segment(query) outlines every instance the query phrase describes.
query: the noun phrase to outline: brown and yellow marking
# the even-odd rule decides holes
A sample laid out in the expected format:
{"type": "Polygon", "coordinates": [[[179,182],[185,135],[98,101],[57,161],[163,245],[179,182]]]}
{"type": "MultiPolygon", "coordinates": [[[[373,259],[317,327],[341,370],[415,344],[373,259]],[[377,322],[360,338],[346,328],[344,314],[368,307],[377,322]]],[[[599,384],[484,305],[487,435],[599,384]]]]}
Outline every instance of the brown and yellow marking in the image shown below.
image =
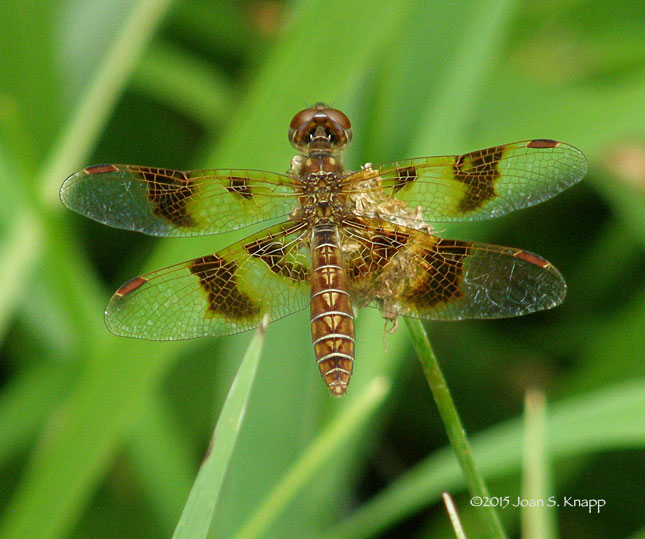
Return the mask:
{"type": "Polygon", "coordinates": [[[407,242],[410,235],[399,230],[390,230],[385,228],[381,228],[371,237],[371,241],[368,246],[372,264],[380,268],[387,264],[390,260],[407,242]]]}
{"type": "Polygon", "coordinates": [[[439,304],[456,300],[463,296],[462,288],[464,273],[464,259],[469,253],[471,243],[455,240],[439,238],[433,246],[422,249],[419,255],[423,259],[424,272],[420,275],[416,284],[408,289],[404,295],[405,300],[424,308],[434,307],[439,304]]]}
{"type": "Polygon", "coordinates": [[[101,174],[119,171],[117,167],[111,164],[104,164],[98,165],[88,167],[83,170],[89,174],[101,174]]]}
{"type": "Polygon", "coordinates": [[[190,272],[198,277],[201,285],[207,296],[208,302],[208,310],[211,316],[215,314],[223,315],[229,318],[238,320],[251,318],[260,314],[260,308],[249,296],[238,288],[236,281],[236,273],[239,269],[237,263],[233,261],[229,262],[216,255],[209,255],[193,261],[189,268],[190,272]]]}
{"type": "Polygon", "coordinates": [[[237,194],[246,199],[249,200],[253,198],[253,195],[250,188],[248,184],[248,178],[231,176],[229,178],[229,186],[225,188],[228,192],[237,194]]]}
{"type": "Polygon", "coordinates": [[[137,277],[130,280],[121,286],[115,293],[118,296],[122,297],[132,292],[137,289],[148,281],[148,280],[142,277],[137,277]]]}
{"type": "Polygon", "coordinates": [[[189,235],[225,231],[227,211],[244,210],[229,223],[233,228],[281,215],[290,208],[287,222],[220,252],[133,279],[119,288],[105,315],[109,328],[117,334],[156,339],[190,338],[208,334],[226,335],[258,325],[265,310],[284,316],[302,306],[303,283],[310,279],[311,333],[320,371],[332,395],[344,395],[352,374],[355,349],[352,304],[379,306],[388,321],[407,314],[432,319],[518,315],[554,306],[564,298],[565,284],[552,264],[531,252],[438,238],[424,219],[450,220],[493,217],[526,205],[536,204],[581,179],[587,163],[577,149],[550,139],[535,139],[454,156],[428,157],[375,167],[367,163],[357,174],[343,169],[343,151],[352,138],[351,122],[342,112],[319,103],[296,114],[289,125],[289,140],[297,151],[287,176],[254,173],[247,178],[244,171],[197,171],[190,173],[159,168],[104,164],[88,167],[68,178],[61,189],[61,198],[68,207],[106,224],[161,235],[189,235]],[[497,200],[496,183],[503,172],[506,200],[497,200]],[[115,180],[108,189],[100,187],[106,178],[115,180]],[[312,251],[311,263],[303,257],[306,248],[312,251]],[[210,196],[223,187],[218,200],[210,196]]]}
{"type": "Polygon", "coordinates": [[[148,198],[153,206],[152,213],[157,216],[166,220],[174,225],[182,227],[191,227],[197,225],[187,209],[188,202],[195,192],[193,183],[184,172],[150,167],[137,167],[132,172],[138,172],[147,183],[148,189],[148,198]]]}
{"type": "Polygon", "coordinates": [[[558,146],[559,142],[554,140],[548,139],[534,139],[527,144],[527,147],[532,148],[554,148],[558,146]]]}
{"type": "Polygon", "coordinates": [[[354,239],[361,247],[347,254],[347,267],[348,275],[353,279],[358,279],[375,272],[387,265],[392,258],[406,245],[409,239],[409,234],[405,233],[400,230],[393,230],[383,227],[373,230],[365,229],[354,239]]]}
{"type": "Polygon", "coordinates": [[[496,196],[495,189],[495,182],[500,175],[497,166],[503,155],[506,146],[498,146],[465,154],[458,156],[453,166],[455,178],[467,186],[468,190],[460,201],[458,208],[461,212],[467,213],[483,207],[485,203],[496,196]]]}
{"type": "Polygon", "coordinates": [[[416,167],[412,166],[401,168],[396,168],[396,176],[395,183],[393,187],[392,193],[395,194],[405,186],[410,184],[416,180],[418,176],[416,167]]]}
{"type": "Polygon", "coordinates": [[[259,239],[243,246],[250,255],[263,261],[273,273],[297,282],[304,282],[310,277],[308,268],[304,265],[295,261],[287,260],[287,254],[284,244],[277,240],[272,236],[259,239]]]}

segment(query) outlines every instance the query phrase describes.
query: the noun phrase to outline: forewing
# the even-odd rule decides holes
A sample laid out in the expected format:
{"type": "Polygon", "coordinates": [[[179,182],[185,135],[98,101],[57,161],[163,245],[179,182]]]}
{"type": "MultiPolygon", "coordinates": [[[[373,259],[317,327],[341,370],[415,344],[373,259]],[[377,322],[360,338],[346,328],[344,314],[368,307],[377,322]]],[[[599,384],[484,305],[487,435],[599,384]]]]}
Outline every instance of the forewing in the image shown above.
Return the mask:
{"type": "MultiPolygon", "coordinates": [[[[498,146],[455,156],[428,157],[395,162],[374,168],[368,167],[345,178],[344,192],[372,191],[382,198],[393,197],[405,203],[412,214],[419,206],[423,212],[416,218],[429,222],[445,222],[472,221],[498,217],[510,212],[537,204],[552,197],[576,183],[585,175],[587,167],[586,159],[580,150],[565,143],[544,139],[537,139],[498,146]]],[[[367,211],[373,215],[379,211],[367,211]]],[[[388,218],[383,213],[379,217],[388,218]]]]}
{"type": "Polygon", "coordinates": [[[308,306],[310,289],[310,258],[305,225],[285,223],[265,230],[216,253],[146,274],[127,282],[113,295],[106,309],[105,320],[110,331],[117,335],[156,340],[177,340],[208,336],[223,336],[248,330],[257,326],[264,314],[268,314],[271,322],[308,306]]]}
{"type": "Polygon", "coordinates": [[[118,228],[137,231],[156,236],[193,236],[213,234],[233,230],[269,219],[288,215],[298,204],[291,177],[263,171],[233,170],[178,171],[158,168],[127,165],[99,165],[82,169],[65,180],[60,191],[60,199],[68,208],[104,224],[118,228]]]}
{"type": "Polygon", "coordinates": [[[389,223],[371,226],[364,223],[360,226],[345,227],[345,235],[353,237],[355,249],[347,251],[347,259],[350,291],[359,305],[377,307],[388,317],[402,315],[435,320],[450,320],[512,317],[551,308],[561,303],[566,295],[566,284],[556,268],[537,254],[518,249],[442,238],[389,223]]]}

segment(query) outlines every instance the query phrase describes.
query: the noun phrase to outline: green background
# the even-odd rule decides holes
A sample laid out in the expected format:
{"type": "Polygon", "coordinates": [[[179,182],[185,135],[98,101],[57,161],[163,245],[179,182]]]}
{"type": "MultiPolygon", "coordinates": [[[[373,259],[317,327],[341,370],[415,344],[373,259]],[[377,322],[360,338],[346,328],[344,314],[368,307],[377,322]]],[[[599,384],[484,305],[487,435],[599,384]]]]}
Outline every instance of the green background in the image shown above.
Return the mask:
{"type": "MultiPolygon", "coordinates": [[[[456,153],[522,139],[553,138],[578,146],[589,158],[588,178],[554,200],[495,221],[447,228],[443,235],[521,247],[544,256],[561,270],[569,285],[567,301],[558,309],[517,319],[426,324],[493,496],[520,496],[523,398],[528,387],[546,392],[550,484],[547,496],[607,500],[600,514],[562,506],[555,512],[557,533],[564,537],[621,537],[644,532],[645,496],[645,338],[645,5],[641,1],[287,2],[227,2],[150,0],[105,2],[10,0],[0,5],[0,386],[0,537],[168,537],[175,527],[225,397],[251,335],[177,343],[152,343],[114,337],[103,327],[103,309],[115,287],[139,273],[213,252],[250,231],[199,239],[158,240],[97,225],[62,208],[56,193],[65,177],[88,164],[116,162],[177,168],[259,168],[284,173],[293,154],[285,133],[295,111],[322,100],[344,111],[352,120],[355,138],[345,160],[349,167],[417,156],[456,153]]],[[[348,413],[378,374],[392,381],[391,393],[294,495],[263,535],[268,537],[341,536],[452,536],[439,493],[451,491],[470,537],[479,536],[468,498],[405,327],[385,337],[379,312],[364,309],[358,317],[355,373],[346,399],[330,399],[314,362],[307,311],[270,324],[257,379],[216,512],[212,537],[229,537],[244,524],[326,425],[348,413]]],[[[520,511],[508,508],[499,511],[510,536],[520,535],[520,511]]]]}

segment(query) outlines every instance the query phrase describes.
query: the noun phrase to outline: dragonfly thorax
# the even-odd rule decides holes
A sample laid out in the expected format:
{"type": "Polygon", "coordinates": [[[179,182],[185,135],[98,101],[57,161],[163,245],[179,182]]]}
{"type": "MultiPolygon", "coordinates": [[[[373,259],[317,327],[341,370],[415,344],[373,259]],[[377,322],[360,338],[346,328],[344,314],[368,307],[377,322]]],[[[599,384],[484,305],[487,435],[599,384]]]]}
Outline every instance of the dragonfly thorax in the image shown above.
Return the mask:
{"type": "Polygon", "coordinates": [[[344,175],[335,172],[319,172],[307,174],[300,178],[302,191],[305,196],[301,198],[301,205],[306,215],[320,219],[330,219],[335,220],[345,212],[345,208],[342,202],[345,198],[341,193],[341,183],[344,175]]]}

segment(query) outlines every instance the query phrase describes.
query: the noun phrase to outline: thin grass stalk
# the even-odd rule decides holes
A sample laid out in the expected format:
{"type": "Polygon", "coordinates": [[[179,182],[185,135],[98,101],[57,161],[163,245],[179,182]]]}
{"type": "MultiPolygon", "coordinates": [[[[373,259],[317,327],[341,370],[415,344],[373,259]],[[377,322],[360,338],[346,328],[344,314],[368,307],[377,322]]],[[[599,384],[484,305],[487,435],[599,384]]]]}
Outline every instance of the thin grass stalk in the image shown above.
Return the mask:
{"type": "MultiPolygon", "coordinates": [[[[527,392],[525,397],[524,432],[522,455],[522,500],[526,501],[539,500],[547,500],[552,492],[549,448],[547,435],[546,400],[543,391],[532,389],[527,392]]],[[[554,507],[528,505],[521,508],[522,537],[526,539],[534,539],[546,537],[557,537],[557,511],[554,507]]]]}
{"type": "MultiPolygon", "coordinates": [[[[485,500],[491,498],[488,489],[474,462],[472,451],[447,384],[422,323],[419,319],[406,318],[406,322],[411,335],[413,344],[434,398],[451,445],[454,451],[463,474],[471,497],[485,500]]],[[[498,514],[492,506],[482,503],[478,513],[487,536],[498,538],[505,538],[506,534],[502,527],[498,514]]]]}
{"type": "Polygon", "coordinates": [[[454,534],[457,539],[468,539],[463,528],[457,509],[451,496],[448,492],[442,492],[442,499],[446,508],[446,510],[450,518],[454,534]]]}
{"type": "Polygon", "coordinates": [[[202,464],[172,539],[190,538],[194,539],[208,536],[216,506],[219,499],[225,476],[228,470],[245,415],[257,371],[264,342],[265,330],[269,320],[265,314],[248,348],[229,391],[216,425],[207,454],[202,464]]]}

